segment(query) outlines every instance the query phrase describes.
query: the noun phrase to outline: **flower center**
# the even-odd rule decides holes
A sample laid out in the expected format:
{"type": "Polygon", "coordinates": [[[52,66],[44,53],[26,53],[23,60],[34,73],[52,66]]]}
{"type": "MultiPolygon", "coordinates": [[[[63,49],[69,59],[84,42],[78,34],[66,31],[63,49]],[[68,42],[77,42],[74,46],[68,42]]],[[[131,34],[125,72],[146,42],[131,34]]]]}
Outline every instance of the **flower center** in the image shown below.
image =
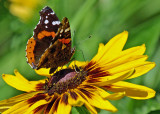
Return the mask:
{"type": "Polygon", "coordinates": [[[57,72],[52,76],[51,77],[48,81],[46,81],[45,85],[45,89],[48,94],[51,95],[55,93],[56,93],[60,94],[65,92],[69,89],[73,89],[80,85],[86,78],[87,74],[87,71],[83,71],[82,69],[78,68],[74,69],[64,69],[57,72]]]}

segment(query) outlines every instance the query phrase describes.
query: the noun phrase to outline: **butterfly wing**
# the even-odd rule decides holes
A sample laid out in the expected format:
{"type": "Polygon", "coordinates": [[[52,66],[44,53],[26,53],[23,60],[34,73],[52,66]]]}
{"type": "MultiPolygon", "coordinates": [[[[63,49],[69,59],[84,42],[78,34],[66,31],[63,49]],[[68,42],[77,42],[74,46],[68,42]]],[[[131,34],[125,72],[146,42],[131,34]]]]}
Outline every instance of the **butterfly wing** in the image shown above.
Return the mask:
{"type": "Polygon", "coordinates": [[[62,23],[61,23],[57,33],[55,37],[55,40],[45,52],[42,56],[39,62],[38,67],[39,68],[51,68],[50,73],[54,72],[57,67],[62,66],[66,64],[70,61],[71,58],[74,53],[75,50],[73,49],[71,49],[71,35],[69,21],[66,17],[64,19],[63,17],[62,23]]]}
{"type": "Polygon", "coordinates": [[[26,53],[27,61],[32,68],[36,69],[40,59],[42,55],[49,46],[50,46],[51,42],[55,41],[55,37],[59,27],[60,27],[60,22],[58,18],[52,9],[48,7],[44,7],[40,12],[40,18],[39,22],[35,28],[33,37],[30,38],[27,43],[26,49],[26,53]]]}

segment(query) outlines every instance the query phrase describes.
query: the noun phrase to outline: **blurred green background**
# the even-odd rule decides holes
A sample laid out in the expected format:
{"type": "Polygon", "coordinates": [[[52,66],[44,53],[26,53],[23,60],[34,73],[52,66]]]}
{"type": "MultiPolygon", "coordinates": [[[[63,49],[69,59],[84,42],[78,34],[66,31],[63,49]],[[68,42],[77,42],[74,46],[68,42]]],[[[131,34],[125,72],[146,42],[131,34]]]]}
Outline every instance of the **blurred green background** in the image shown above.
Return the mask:
{"type": "MultiPolygon", "coordinates": [[[[18,69],[19,72],[29,80],[35,80],[44,78],[37,75],[31,67],[26,63],[25,52],[26,44],[28,39],[32,36],[34,28],[37,24],[39,20],[39,11],[45,6],[52,7],[61,21],[63,17],[69,18],[71,28],[73,45],[76,49],[75,58],[78,60],[90,60],[96,53],[100,42],[107,43],[108,40],[117,34],[125,30],[129,31],[129,38],[124,49],[143,44],[146,44],[147,49],[145,54],[149,55],[149,60],[157,63],[156,67],[151,71],[145,75],[128,81],[138,84],[141,84],[152,88],[157,91],[156,97],[148,100],[136,100],[126,97],[120,100],[116,101],[110,101],[120,110],[115,114],[155,114],[160,112],[155,110],[160,110],[160,67],[160,0],[93,0],[36,0],[0,0],[0,75],[4,74],[13,74],[14,69],[18,69]]],[[[0,76],[0,100],[2,100],[23,93],[7,85],[0,76]]],[[[103,114],[109,114],[111,113],[106,111],[102,110],[98,113],[103,114]]],[[[74,108],[73,108],[72,112],[74,113],[78,111],[74,108]]]]}

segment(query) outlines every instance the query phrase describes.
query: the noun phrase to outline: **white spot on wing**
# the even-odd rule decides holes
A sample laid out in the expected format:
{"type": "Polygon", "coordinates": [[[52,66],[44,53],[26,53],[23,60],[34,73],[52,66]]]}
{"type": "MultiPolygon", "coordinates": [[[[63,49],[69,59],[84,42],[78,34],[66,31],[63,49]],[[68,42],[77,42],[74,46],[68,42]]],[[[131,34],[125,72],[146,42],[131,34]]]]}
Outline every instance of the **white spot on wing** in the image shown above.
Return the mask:
{"type": "Polygon", "coordinates": [[[68,32],[70,29],[70,28],[68,28],[64,30],[66,31],[64,32],[68,32]]]}
{"type": "Polygon", "coordinates": [[[60,32],[61,34],[63,31],[63,29],[61,29],[60,32]]]}
{"type": "Polygon", "coordinates": [[[48,16],[45,17],[48,18],[48,16]]]}
{"type": "Polygon", "coordinates": [[[60,21],[54,21],[53,20],[52,25],[59,25],[60,23],[60,21]]]}
{"type": "Polygon", "coordinates": [[[52,12],[49,14],[53,15],[56,13],[52,12]]]}
{"type": "Polygon", "coordinates": [[[44,23],[47,24],[50,22],[47,20],[45,20],[44,23]]]}
{"type": "Polygon", "coordinates": [[[45,28],[48,28],[48,26],[45,26],[45,28]]]}

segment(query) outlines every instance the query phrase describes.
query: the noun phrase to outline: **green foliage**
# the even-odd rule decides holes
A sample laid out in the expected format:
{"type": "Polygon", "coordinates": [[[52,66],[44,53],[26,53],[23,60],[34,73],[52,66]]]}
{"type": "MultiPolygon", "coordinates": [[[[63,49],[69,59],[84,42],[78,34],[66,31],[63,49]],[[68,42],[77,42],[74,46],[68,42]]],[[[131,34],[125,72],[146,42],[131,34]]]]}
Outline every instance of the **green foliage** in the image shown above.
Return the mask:
{"type": "Polygon", "coordinates": [[[70,113],[75,114],[90,114],[86,107],[84,106],[80,106],[82,107],[74,107],[72,108],[72,112],[70,113]]]}
{"type": "MultiPolygon", "coordinates": [[[[25,22],[21,21],[18,17],[12,15],[9,10],[10,3],[4,0],[1,0],[0,13],[0,75],[4,74],[13,74],[14,69],[18,69],[19,72],[29,80],[35,80],[44,78],[37,75],[30,67],[26,62],[25,53],[25,49],[27,41],[32,35],[34,28],[38,22],[39,18],[38,12],[46,5],[50,6],[56,13],[60,20],[64,17],[68,17],[70,21],[71,29],[72,33],[73,47],[76,47],[75,59],[80,60],[90,60],[96,53],[100,42],[106,43],[108,40],[117,34],[125,30],[129,31],[129,38],[126,45],[125,44],[125,49],[135,46],[140,45],[145,43],[147,48],[146,53],[149,57],[149,60],[156,62],[157,65],[156,68],[151,71],[144,76],[140,77],[136,79],[128,80],[138,84],[142,84],[150,87],[156,90],[157,94],[155,98],[143,101],[144,100],[134,100],[130,98],[126,98],[116,101],[111,101],[119,110],[116,114],[156,114],[160,109],[160,92],[160,71],[159,73],[160,65],[160,39],[159,41],[160,33],[160,6],[159,8],[160,0],[133,0],[79,0],[51,0],[39,5],[34,10],[34,14],[32,18],[25,22]]],[[[6,99],[21,93],[21,92],[7,85],[0,76],[0,100],[6,99]]],[[[101,109],[100,114],[110,114],[112,113],[102,110],[101,109]]],[[[74,108],[71,112],[75,113],[80,111],[80,109],[74,108]]]]}

